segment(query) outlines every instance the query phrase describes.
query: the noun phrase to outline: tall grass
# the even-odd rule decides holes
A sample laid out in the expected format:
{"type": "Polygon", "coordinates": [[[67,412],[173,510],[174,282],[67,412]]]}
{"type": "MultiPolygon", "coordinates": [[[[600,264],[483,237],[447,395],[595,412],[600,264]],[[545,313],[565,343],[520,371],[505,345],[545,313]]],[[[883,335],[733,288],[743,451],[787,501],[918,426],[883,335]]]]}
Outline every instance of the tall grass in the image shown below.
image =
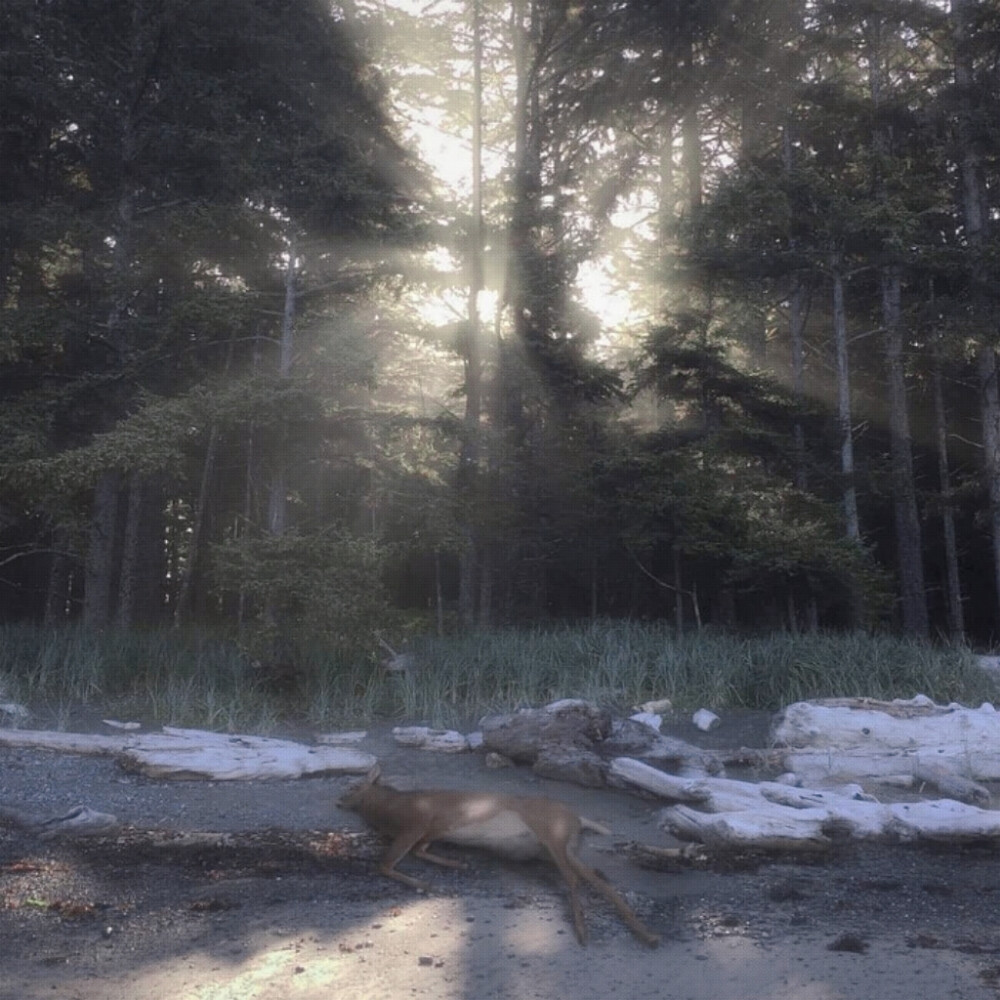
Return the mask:
{"type": "Polygon", "coordinates": [[[981,672],[969,650],[929,645],[893,637],[856,634],[774,635],[749,639],[712,631],[676,637],[667,626],[625,621],[605,621],[550,629],[512,630],[446,639],[424,639],[415,650],[423,669],[405,690],[405,715],[442,721],[474,716],[482,710],[542,704],[558,697],[581,697],[622,710],[651,699],[669,698],[680,711],[698,708],[775,710],[788,703],[813,698],[845,696],[892,698],[925,694],[937,701],[977,704],[1000,696],[995,683],[981,672]]]}
{"type": "Polygon", "coordinates": [[[28,704],[41,720],[54,716],[60,725],[72,716],[71,706],[175,725],[207,725],[221,729],[260,728],[273,716],[273,708],[255,684],[245,657],[230,643],[169,632],[96,632],[77,627],[45,629],[27,625],[0,626],[0,694],[3,700],[28,704]]]}
{"type": "Polygon", "coordinates": [[[465,725],[487,712],[541,704],[562,697],[582,697],[622,711],[649,699],[669,698],[682,712],[697,708],[774,710],[793,701],[829,696],[906,697],[922,692],[937,701],[973,704],[998,698],[998,689],[967,650],[933,646],[886,636],[820,634],[797,637],[785,634],[748,638],[710,632],[677,637],[665,626],[625,621],[601,621],[580,625],[504,630],[446,638],[422,638],[412,645],[418,668],[410,675],[383,674],[376,665],[375,649],[348,651],[305,645],[296,653],[297,688],[283,694],[269,691],[250,662],[231,642],[168,632],[96,633],[77,628],[0,627],[0,701],[18,701],[62,724],[70,724],[74,707],[83,706],[156,724],[192,725],[231,731],[270,732],[288,722],[322,728],[363,724],[379,718],[427,722],[433,725],[465,725]]]}

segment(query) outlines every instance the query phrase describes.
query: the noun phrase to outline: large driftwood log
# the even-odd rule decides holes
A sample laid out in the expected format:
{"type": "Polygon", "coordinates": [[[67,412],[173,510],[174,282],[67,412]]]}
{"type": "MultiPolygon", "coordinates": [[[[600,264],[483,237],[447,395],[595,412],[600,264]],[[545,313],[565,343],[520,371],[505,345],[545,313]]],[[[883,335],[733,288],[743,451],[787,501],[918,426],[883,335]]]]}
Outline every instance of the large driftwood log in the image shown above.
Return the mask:
{"type": "Polygon", "coordinates": [[[624,756],[669,762],[689,774],[718,773],[724,766],[719,756],[678,739],[664,736],[649,725],[635,719],[613,720],[607,712],[586,701],[565,699],[538,709],[526,709],[513,713],[486,717],[481,720],[482,744],[487,751],[522,764],[531,764],[538,775],[598,788],[605,783],[609,759],[624,756]]]}
{"type": "Polygon", "coordinates": [[[179,779],[241,780],[284,779],[339,773],[364,774],[377,762],[373,755],[352,748],[335,746],[313,746],[266,737],[214,733],[209,731],[164,727],[163,732],[111,736],[19,730],[0,730],[0,745],[43,748],[86,754],[112,754],[119,758],[122,765],[151,777],[179,779]]]}
{"type": "Polygon", "coordinates": [[[141,737],[123,753],[123,763],[151,777],[172,778],[208,778],[214,780],[247,780],[299,778],[308,775],[348,773],[357,774],[366,773],[377,761],[373,755],[349,747],[313,746],[266,737],[243,735],[239,736],[165,727],[162,734],[149,734],[157,738],[151,741],[141,737]]]}
{"type": "Polygon", "coordinates": [[[611,771],[616,777],[678,803],[661,811],[660,824],[681,840],[695,839],[711,845],[748,846],[769,849],[817,849],[845,839],[894,841],[1000,839],[1000,811],[983,809],[951,800],[910,803],[881,804],[855,786],[839,791],[797,788],[778,782],[753,783],[713,777],[687,778],[666,774],[642,762],[621,757],[612,762],[611,771]]]}
{"type": "Polygon", "coordinates": [[[909,701],[881,702],[868,699],[833,699],[792,704],[777,716],[772,732],[773,742],[785,748],[785,766],[810,784],[832,779],[897,778],[901,775],[912,775],[919,782],[934,785],[945,795],[973,802],[986,802],[990,798],[987,790],[975,782],[1000,779],[1000,715],[990,703],[973,710],[959,705],[939,706],[921,695],[909,701]]]}
{"type": "Polygon", "coordinates": [[[825,810],[808,810],[796,815],[785,815],[778,812],[736,812],[713,814],[701,812],[686,806],[680,805],[664,810],[659,823],[679,839],[698,841],[712,847],[751,847],[763,850],[822,850],[830,847],[833,841],[822,831],[826,816],[825,810]]]}
{"type": "Polygon", "coordinates": [[[918,746],[958,747],[967,750],[984,747],[995,751],[1000,740],[1000,713],[988,702],[974,710],[960,705],[939,706],[922,695],[912,699],[887,702],[868,699],[830,699],[793,703],[778,714],[771,733],[776,743],[794,747],[819,749],[864,744],[894,749],[911,749],[918,746]]]}
{"type": "Polygon", "coordinates": [[[532,764],[544,750],[556,746],[563,748],[573,747],[589,751],[609,735],[611,728],[611,716],[587,702],[567,699],[539,709],[524,709],[517,712],[485,717],[480,722],[485,750],[502,754],[519,763],[532,764]]]}

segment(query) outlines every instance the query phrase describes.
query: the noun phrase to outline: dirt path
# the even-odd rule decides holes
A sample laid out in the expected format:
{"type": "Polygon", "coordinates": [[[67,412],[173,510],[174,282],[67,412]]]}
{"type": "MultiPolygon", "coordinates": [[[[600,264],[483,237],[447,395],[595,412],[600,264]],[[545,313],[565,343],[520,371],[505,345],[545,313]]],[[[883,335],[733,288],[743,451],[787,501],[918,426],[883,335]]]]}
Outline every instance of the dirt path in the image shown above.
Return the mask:
{"type": "MultiPolygon", "coordinates": [[[[12,829],[0,829],[0,1000],[267,1000],[424,997],[457,1000],[486,998],[720,1000],[912,1000],[998,1000],[1000,989],[1000,857],[994,845],[962,849],[852,848],[821,859],[746,856],[670,872],[640,868],[625,855],[628,842],[669,843],[654,823],[655,803],[614,792],[586,790],[538,780],[525,770],[486,771],[477,755],[444,756],[397,749],[382,729],[363,747],[380,755],[385,773],[422,785],[496,788],[553,795],[615,828],[614,838],[590,837],[585,856],[628,893],[646,921],[665,936],[659,951],[647,951],[596,898],[587,907],[593,942],[585,951],[574,940],[559,880],[546,866],[511,865],[473,854],[469,871],[429,870],[437,894],[425,897],[373,874],[379,845],[334,804],[349,779],[244,784],[152,781],[122,772],[113,760],[0,748],[0,802],[52,813],[81,802],[116,814],[126,826],[116,838],[71,844],[43,843],[12,829]]],[[[710,737],[748,745],[766,730],[766,717],[747,717],[710,737]]],[[[409,859],[407,871],[425,867],[409,859]]]]}

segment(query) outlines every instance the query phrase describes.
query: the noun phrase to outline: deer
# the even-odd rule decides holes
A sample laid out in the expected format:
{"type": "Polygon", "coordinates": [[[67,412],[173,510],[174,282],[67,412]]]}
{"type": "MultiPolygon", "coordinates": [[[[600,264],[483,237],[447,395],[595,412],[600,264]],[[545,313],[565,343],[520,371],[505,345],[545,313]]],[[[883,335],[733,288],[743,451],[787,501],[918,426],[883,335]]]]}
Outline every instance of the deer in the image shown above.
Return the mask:
{"type": "Polygon", "coordinates": [[[582,879],[608,901],[635,936],[647,946],[655,948],[661,938],[647,929],[610,882],[600,873],[579,860],[576,851],[583,829],[610,836],[611,831],[600,823],[579,816],[562,802],[542,797],[521,796],[436,789],[403,791],[379,782],[380,769],[377,763],[362,780],[340,799],[339,806],[359,814],[372,828],[392,839],[379,865],[379,873],[420,891],[431,892],[430,884],[396,870],[396,864],[408,854],[447,868],[468,868],[464,862],[434,854],[428,849],[434,841],[482,849],[512,860],[529,860],[547,857],[553,862],[567,884],[576,937],[581,945],[587,945],[588,933],[578,888],[582,879]]]}

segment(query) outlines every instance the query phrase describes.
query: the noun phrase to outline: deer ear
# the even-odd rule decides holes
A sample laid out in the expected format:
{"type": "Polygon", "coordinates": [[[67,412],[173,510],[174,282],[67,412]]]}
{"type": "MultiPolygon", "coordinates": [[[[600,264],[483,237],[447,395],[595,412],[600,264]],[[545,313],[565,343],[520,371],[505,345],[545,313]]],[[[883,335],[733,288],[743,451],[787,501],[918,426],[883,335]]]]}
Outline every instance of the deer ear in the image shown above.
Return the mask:
{"type": "Polygon", "coordinates": [[[369,787],[377,782],[380,776],[380,765],[376,762],[369,770],[365,776],[363,783],[363,787],[369,787]]]}

